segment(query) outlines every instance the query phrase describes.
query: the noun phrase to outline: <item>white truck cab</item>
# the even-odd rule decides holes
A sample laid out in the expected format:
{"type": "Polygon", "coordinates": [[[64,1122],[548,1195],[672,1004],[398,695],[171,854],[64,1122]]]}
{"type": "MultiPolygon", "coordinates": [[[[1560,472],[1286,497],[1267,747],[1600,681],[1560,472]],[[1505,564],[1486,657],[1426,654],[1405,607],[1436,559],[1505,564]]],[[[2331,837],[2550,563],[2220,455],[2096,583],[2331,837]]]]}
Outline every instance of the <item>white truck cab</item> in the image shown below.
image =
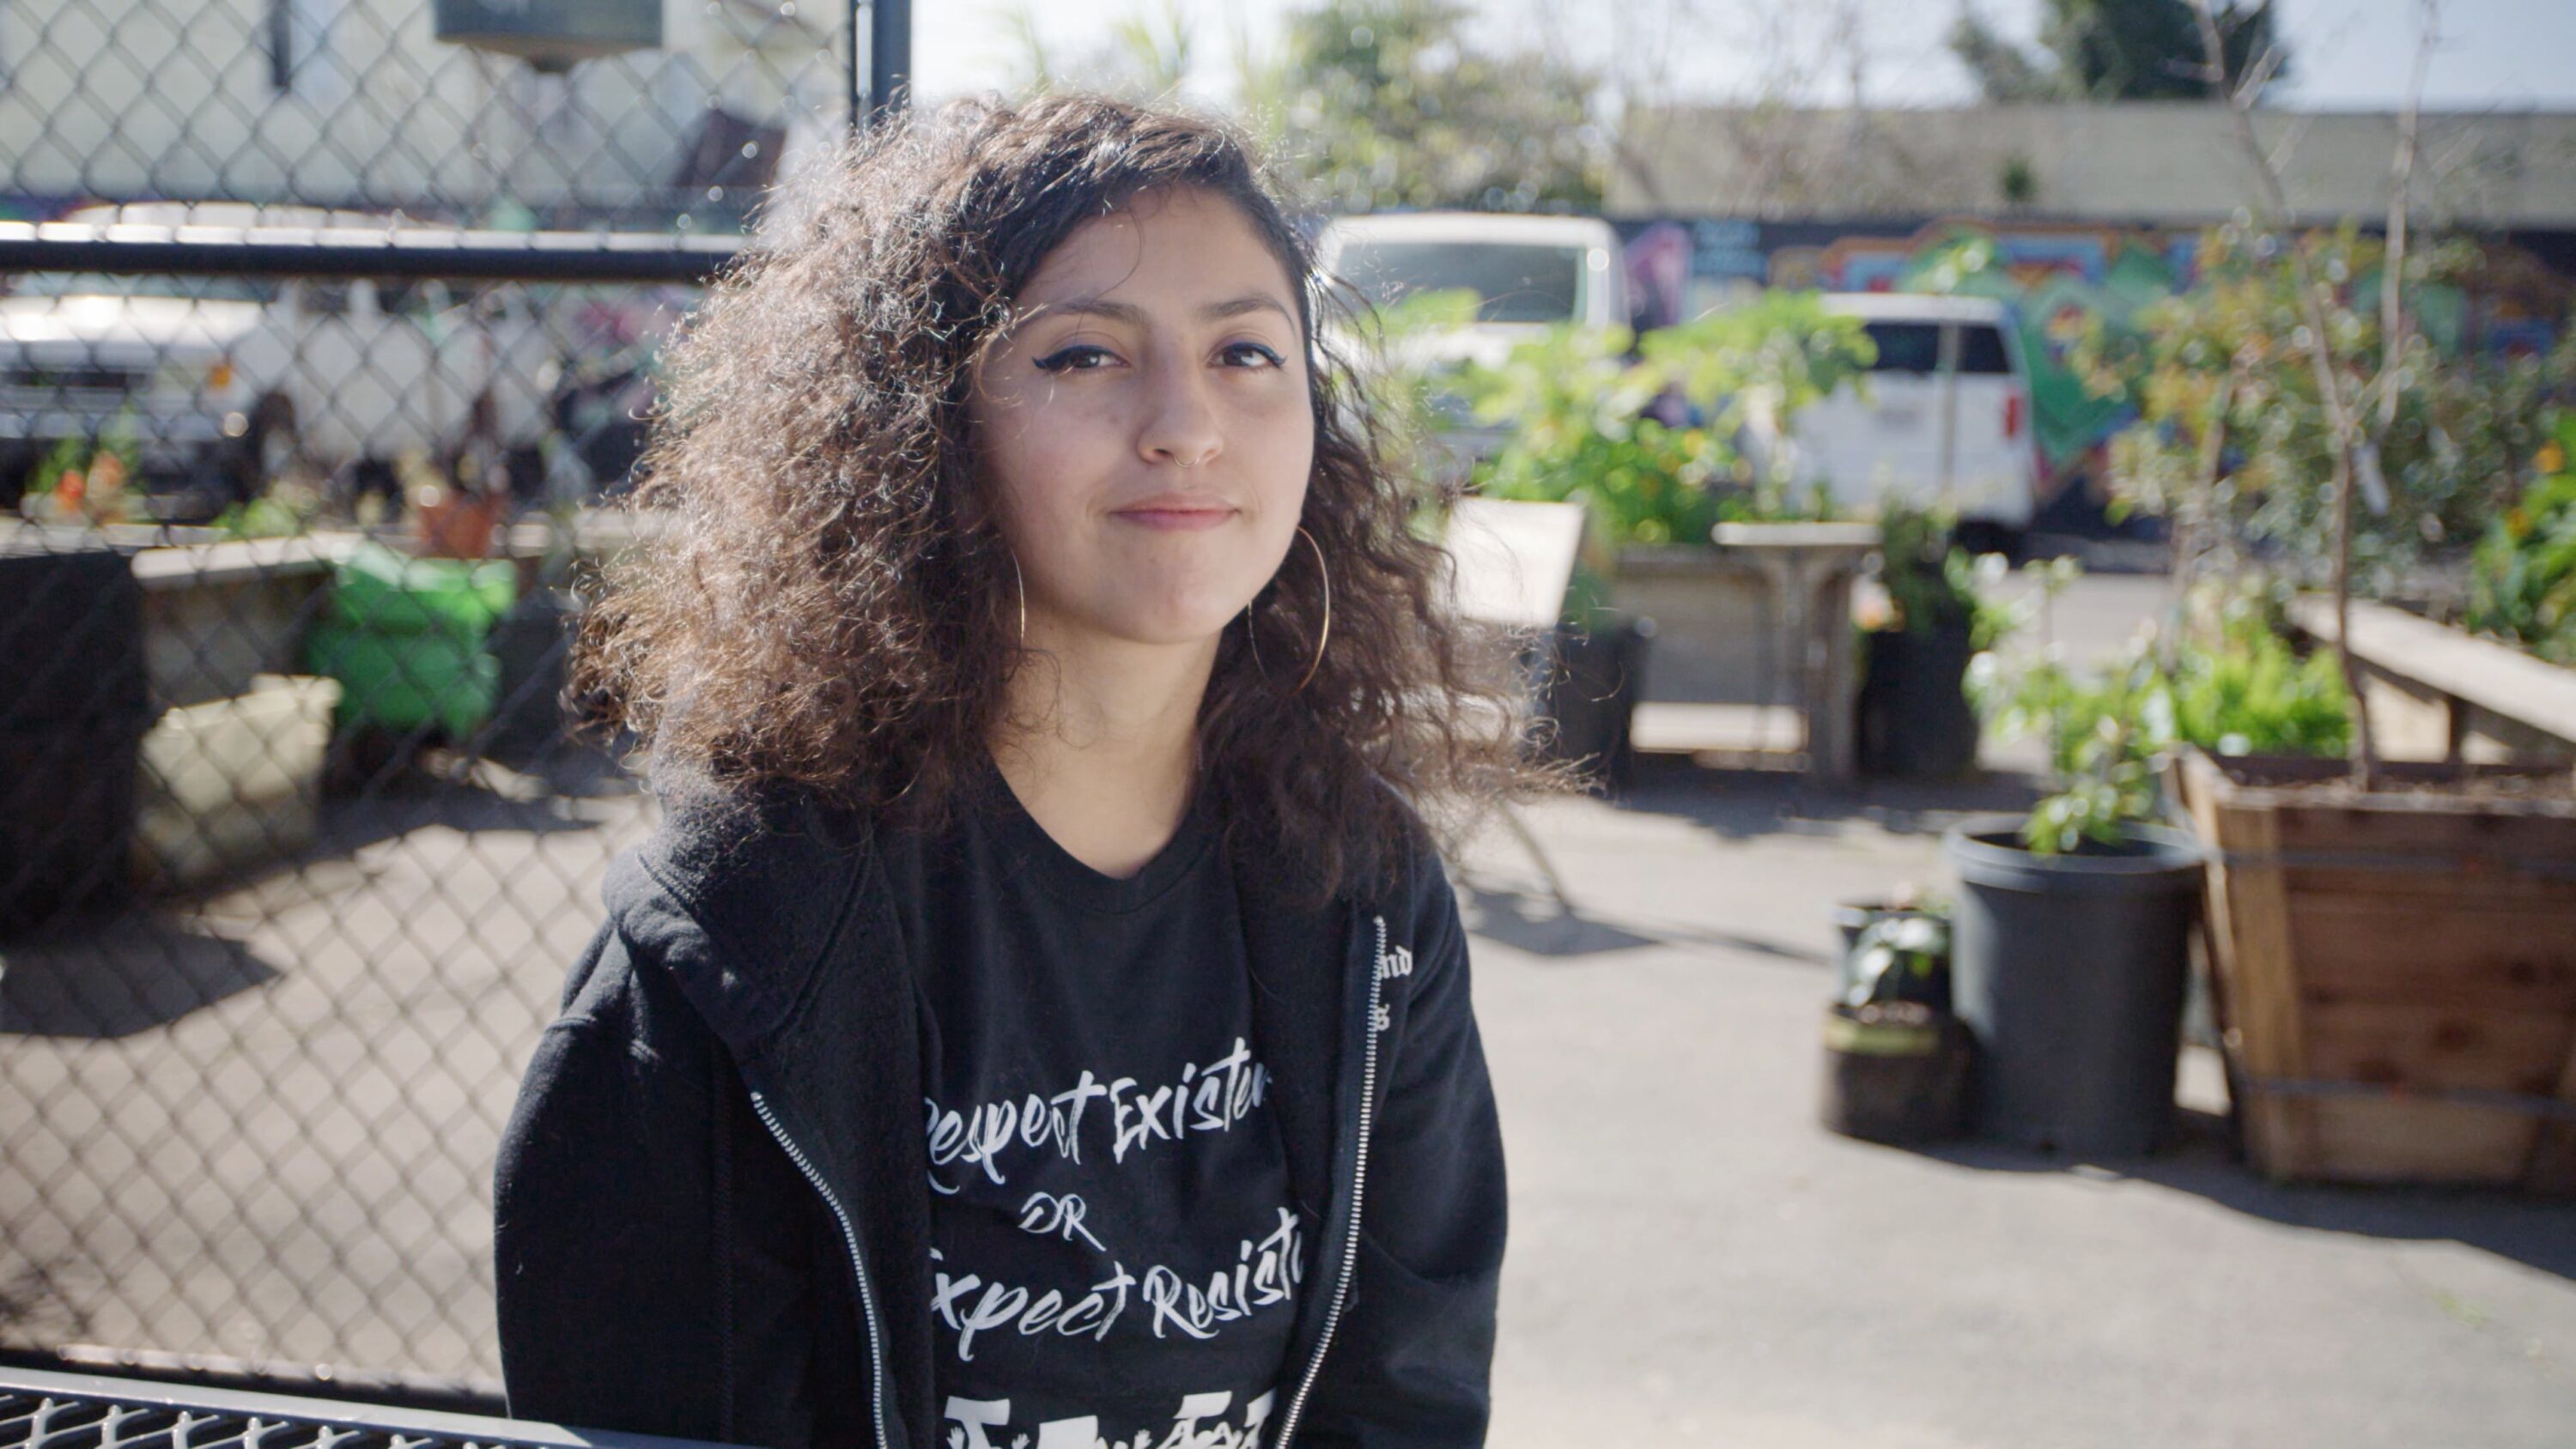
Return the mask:
{"type": "Polygon", "coordinates": [[[1609,223],[1593,217],[1447,212],[1346,216],[1329,221],[1317,240],[1317,261],[1324,274],[1343,280],[1373,305],[1385,307],[1417,293],[1465,288],[1479,297],[1475,323],[1433,343],[1437,361],[1469,360],[1497,366],[1515,344],[1552,325],[1627,326],[1629,305],[1619,240],[1609,223]]]}

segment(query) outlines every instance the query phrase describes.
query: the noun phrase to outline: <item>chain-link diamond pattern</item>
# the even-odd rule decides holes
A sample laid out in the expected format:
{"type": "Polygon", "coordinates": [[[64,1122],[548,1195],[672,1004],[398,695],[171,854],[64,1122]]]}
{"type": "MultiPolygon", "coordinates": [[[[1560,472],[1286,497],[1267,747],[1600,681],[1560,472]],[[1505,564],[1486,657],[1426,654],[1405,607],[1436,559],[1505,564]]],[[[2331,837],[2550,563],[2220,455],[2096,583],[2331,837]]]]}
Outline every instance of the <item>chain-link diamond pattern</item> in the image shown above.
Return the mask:
{"type": "MultiPolygon", "coordinates": [[[[640,450],[660,346],[695,297],[694,286],[423,275],[417,263],[371,277],[211,242],[179,268],[138,275],[97,258],[46,265],[41,226],[35,268],[0,277],[0,1349],[152,1352],[484,1382],[497,1378],[489,1267],[490,1162],[523,1065],[597,916],[607,860],[651,827],[653,806],[611,752],[564,738],[561,664],[585,568],[634,539],[615,503],[640,450]]],[[[663,44],[550,72],[436,39],[430,8],[396,0],[60,1],[10,7],[0,26],[0,220],[176,227],[310,227],[317,247],[356,227],[738,236],[761,188],[847,121],[849,11],[729,0],[667,8],[663,44]]]]}

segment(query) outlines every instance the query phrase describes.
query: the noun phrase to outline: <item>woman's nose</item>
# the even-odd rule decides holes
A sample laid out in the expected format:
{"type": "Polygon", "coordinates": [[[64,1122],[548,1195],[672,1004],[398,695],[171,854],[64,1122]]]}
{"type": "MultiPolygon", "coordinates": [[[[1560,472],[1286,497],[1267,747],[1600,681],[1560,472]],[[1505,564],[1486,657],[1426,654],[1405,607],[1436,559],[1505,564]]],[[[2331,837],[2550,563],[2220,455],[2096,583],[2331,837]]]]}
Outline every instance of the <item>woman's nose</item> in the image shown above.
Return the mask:
{"type": "Polygon", "coordinates": [[[1168,463],[1185,468],[1207,463],[1222,451],[1224,439],[1220,416],[1199,368],[1176,362],[1158,362],[1150,371],[1146,406],[1137,439],[1140,454],[1148,463],[1168,463]]]}

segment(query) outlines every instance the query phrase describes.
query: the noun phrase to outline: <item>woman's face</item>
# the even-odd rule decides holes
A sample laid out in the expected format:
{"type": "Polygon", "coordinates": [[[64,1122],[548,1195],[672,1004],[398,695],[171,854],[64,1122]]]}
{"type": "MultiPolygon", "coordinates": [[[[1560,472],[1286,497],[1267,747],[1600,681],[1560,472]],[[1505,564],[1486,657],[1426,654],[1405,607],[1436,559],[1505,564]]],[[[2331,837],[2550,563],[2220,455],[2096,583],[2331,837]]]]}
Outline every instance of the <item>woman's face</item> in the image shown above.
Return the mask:
{"type": "Polygon", "coordinates": [[[1021,291],[1012,325],[981,367],[967,411],[985,486],[1021,572],[1031,645],[1113,640],[1156,645],[1208,644],[1277,571],[1294,539],[1315,448],[1306,359],[1291,279],[1237,206],[1196,188],[1149,191],[1118,211],[1082,224],[1047,256],[1021,291]]]}

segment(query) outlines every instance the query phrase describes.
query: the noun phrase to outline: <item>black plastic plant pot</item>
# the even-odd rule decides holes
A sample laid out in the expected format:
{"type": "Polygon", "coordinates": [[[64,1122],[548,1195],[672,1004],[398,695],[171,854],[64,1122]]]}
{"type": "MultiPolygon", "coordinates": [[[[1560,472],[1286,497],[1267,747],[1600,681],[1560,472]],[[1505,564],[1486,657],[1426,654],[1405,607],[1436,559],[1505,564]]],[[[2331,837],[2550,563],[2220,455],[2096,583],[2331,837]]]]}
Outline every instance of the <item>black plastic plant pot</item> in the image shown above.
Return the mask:
{"type": "Polygon", "coordinates": [[[485,650],[499,662],[495,716],[485,728],[484,751],[505,761],[535,759],[560,741],[568,725],[561,698],[567,677],[567,659],[579,617],[578,604],[568,592],[539,588],[522,595],[486,636],[485,650]]]}
{"type": "Polygon", "coordinates": [[[1822,1125],[1838,1134],[1894,1145],[1919,1145],[1955,1139],[1965,1131],[1974,1050],[1969,1032],[1956,1017],[1914,1002],[1854,1006],[1837,1003],[1828,1008],[1824,1023],[1824,1074],[1819,1106],[1822,1125]]]}
{"type": "Polygon", "coordinates": [[[2202,856],[2190,836],[2159,826],[2133,826],[2123,843],[2044,857],[2020,848],[2019,819],[2002,817],[1966,821],[1948,834],[1943,850],[1961,885],[1954,918],[1952,984],[1955,1009],[1978,1039],[1977,1132],[1990,1139],[2087,1158],[2142,1156],[2162,1145],[2171,1128],[2180,1021],[2188,971],[2188,934],[2202,893],[2202,856]]]}
{"type": "Polygon", "coordinates": [[[1648,652],[1655,630],[1653,619],[1605,613],[1590,625],[1561,624],[1545,639],[1553,661],[1546,671],[1541,707],[1555,726],[1551,751],[1556,758],[1581,764],[1586,772],[1603,778],[1613,789],[1626,786],[1633,772],[1632,719],[1643,690],[1648,652]]]}
{"type": "Polygon", "coordinates": [[[1863,683],[1857,699],[1856,746],[1861,770],[1882,777],[1938,779],[1960,775],[1976,765],[1980,728],[1965,691],[1965,675],[1973,653],[1966,624],[1925,631],[1874,631],[1865,635],[1863,683]]]}
{"type": "Polygon", "coordinates": [[[141,745],[155,719],[149,710],[131,709],[27,725],[0,722],[0,939],[16,937],[125,909],[132,900],[131,861],[139,798],[141,745]]]}

